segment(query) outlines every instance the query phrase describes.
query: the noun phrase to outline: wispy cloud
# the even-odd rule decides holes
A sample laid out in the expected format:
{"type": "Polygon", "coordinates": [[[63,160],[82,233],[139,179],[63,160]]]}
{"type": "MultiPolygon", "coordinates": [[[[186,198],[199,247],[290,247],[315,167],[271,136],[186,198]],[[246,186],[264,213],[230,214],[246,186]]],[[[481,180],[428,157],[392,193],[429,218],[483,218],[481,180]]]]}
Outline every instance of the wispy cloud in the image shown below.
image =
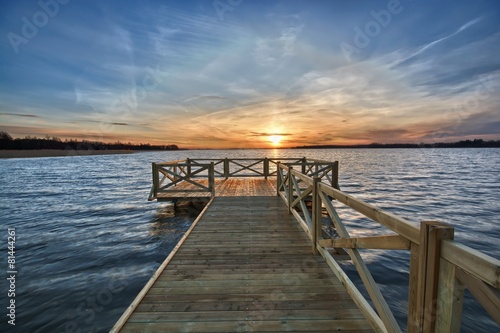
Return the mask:
{"type": "Polygon", "coordinates": [[[1,114],[0,112],[0,116],[6,116],[23,117],[34,118],[38,118],[39,116],[31,114],[24,114],[10,113],[6,113],[2,112],[1,114]]]}
{"type": "Polygon", "coordinates": [[[482,18],[484,17],[479,17],[469,21],[461,26],[454,32],[446,36],[440,38],[420,47],[420,48],[411,54],[402,59],[397,62],[397,64],[400,64],[410,60],[415,57],[423,53],[427,50],[446,40],[455,36],[464,30],[479,22],[484,19],[482,18]]]}

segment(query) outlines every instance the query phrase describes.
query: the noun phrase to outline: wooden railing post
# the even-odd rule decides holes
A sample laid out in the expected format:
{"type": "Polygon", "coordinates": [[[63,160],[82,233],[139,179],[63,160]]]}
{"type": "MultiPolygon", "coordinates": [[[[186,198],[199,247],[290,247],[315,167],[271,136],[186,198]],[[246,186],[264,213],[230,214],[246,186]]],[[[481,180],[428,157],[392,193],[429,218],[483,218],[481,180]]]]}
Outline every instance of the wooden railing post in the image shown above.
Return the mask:
{"type": "Polygon", "coordinates": [[[302,160],[301,172],[302,174],[306,174],[306,165],[307,161],[306,157],[303,157],[302,160]]]}
{"type": "Polygon", "coordinates": [[[157,197],[158,190],[159,186],[158,169],[156,163],[152,163],[152,168],[153,186],[153,191],[154,197],[157,197]]]}
{"type": "Polygon", "coordinates": [[[209,188],[211,192],[212,196],[215,196],[215,188],[214,179],[215,175],[214,168],[214,162],[211,162],[209,167],[208,174],[208,178],[209,188]]]}
{"type": "Polygon", "coordinates": [[[321,239],[322,227],[322,218],[321,203],[321,199],[319,193],[319,183],[321,179],[318,177],[313,177],[312,201],[312,249],[314,256],[319,254],[317,247],[318,239],[321,239]]]}
{"type": "Polygon", "coordinates": [[[340,190],[339,183],[339,163],[340,162],[337,161],[333,162],[332,175],[332,182],[331,186],[339,190],[340,190]]]}
{"type": "Polygon", "coordinates": [[[280,189],[282,185],[282,173],[280,165],[280,162],[277,162],[277,194],[279,197],[280,193],[280,189]]]}
{"type": "Polygon", "coordinates": [[[290,215],[292,212],[293,192],[293,187],[292,172],[293,168],[292,166],[288,166],[288,207],[290,215]]]}
{"type": "Polygon", "coordinates": [[[459,333],[461,330],[461,323],[464,294],[464,286],[456,277],[457,271],[457,267],[441,257],[440,263],[439,274],[438,295],[436,315],[437,315],[435,327],[435,332],[440,332],[459,333]]]}
{"type": "Polygon", "coordinates": [[[453,227],[443,223],[432,221],[423,221],[420,226],[420,243],[418,247],[418,271],[417,278],[412,280],[412,274],[415,276],[414,272],[416,264],[415,253],[412,253],[410,272],[410,293],[414,292],[413,288],[417,288],[414,302],[410,299],[409,306],[414,313],[412,318],[408,318],[408,332],[416,332],[433,333],[435,329],[436,319],[436,314],[440,265],[441,243],[442,239],[453,239],[454,231],[453,227]]]}
{"type": "Polygon", "coordinates": [[[420,246],[417,244],[412,242],[410,245],[410,267],[409,276],[408,299],[408,306],[407,329],[407,333],[417,333],[421,332],[422,325],[421,324],[421,312],[418,308],[418,304],[420,300],[418,292],[419,276],[420,275],[419,268],[419,260],[420,246]]]}
{"type": "Polygon", "coordinates": [[[187,167],[187,177],[190,178],[191,176],[191,162],[189,158],[186,159],[187,167]]]}
{"type": "Polygon", "coordinates": [[[226,159],[225,157],[223,166],[224,172],[224,176],[226,180],[229,178],[229,161],[227,157],[226,159]]]}
{"type": "Polygon", "coordinates": [[[263,166],[263,171],[265,179],[267,180],[269,173],[269,161],[267,157],[265,157],[263,163],[264,163],[263,166]]]}

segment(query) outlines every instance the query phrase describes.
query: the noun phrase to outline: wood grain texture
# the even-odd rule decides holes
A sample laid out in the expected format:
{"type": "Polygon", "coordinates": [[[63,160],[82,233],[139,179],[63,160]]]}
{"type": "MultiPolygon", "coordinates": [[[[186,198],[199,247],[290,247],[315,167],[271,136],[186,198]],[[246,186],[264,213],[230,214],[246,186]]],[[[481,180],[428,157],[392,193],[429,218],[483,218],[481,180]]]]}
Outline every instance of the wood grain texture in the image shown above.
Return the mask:
{"type": "MultiPolygon", "coordinates": [[[[215,196],[241,196],[276,196],[277,191],[276,186],[276,179],[267,179],[249,177],[245,178],[214,179],[215,192],[215,196]]],[[[158,192],[156,196],[158,201],[166,200],[188,198],[207,198],[211,197],[211,192],[208,191],[204,192],[199,191],[200,188],[187,182],[180,182],[172,191],[172,188],[164,192],[158,192]]],[[[200,179],[196,182],[208,187],[208,180],[200,179]]]]}
{"type": "Polygon", "coordinates": [[[120,332],[232,332],[245,331],[262,332],[283,331],[308,332],[332,331],[373,332],[372,328],[351,298],[342,284],[321,257],[312,255],[309,240],[288,210],[273,188],[271,197],[216,197],[201,219],[130,316],[120,332]]]}

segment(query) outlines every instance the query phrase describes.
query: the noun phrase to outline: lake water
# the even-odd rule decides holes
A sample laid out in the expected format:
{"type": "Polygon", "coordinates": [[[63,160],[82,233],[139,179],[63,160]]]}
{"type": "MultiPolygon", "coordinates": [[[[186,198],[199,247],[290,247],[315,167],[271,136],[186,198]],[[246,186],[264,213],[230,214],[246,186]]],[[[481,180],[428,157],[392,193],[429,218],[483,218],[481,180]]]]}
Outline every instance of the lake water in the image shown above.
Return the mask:
{"type": "MultiPolygon", "coordinates": [[[[322,150],[232,150],[153,152],[117,155],[61,157],[0,160],[1,199],[1,268],[7,278],[7,239],[8,227],[14,227],[16,234],[16,327],[7,324],[7,279],[2,279],[0,332],[105,332],[109,330],[178,241],[201,207],[186,207],[172,219],[163,203],[147,202],[151,181],[151,162],[193,158],[309,157],[340,162],[340,185],[342,190],[411,221],[437,220],[453,224],[456,228],[455,239],[496,258],[500,258],[500,149],[326,149],[322,150]]],[[[408,254],[402,251],[362,252],[376,280],[380,285],[399,321],[403,323],[406,316],[408,254]]],[[[464,307],[463,332],[498,332],[498,327],[474,301],[467,300],[464,307]]],[[[349,227],[377,228],[356,214],[342,211],[349,227]]]]}

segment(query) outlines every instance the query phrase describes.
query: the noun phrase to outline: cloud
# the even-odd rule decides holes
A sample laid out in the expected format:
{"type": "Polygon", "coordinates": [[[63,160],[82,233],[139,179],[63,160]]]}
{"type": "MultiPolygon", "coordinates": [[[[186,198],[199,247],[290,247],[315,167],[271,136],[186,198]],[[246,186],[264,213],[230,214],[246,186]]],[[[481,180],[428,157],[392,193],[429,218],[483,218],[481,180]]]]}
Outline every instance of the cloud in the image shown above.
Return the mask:
{"type": "Polygon", "coordinates": [[[416,51],[408,56],[402,59],[397,63],[400,64],[410,60],[415,57],[421,54],[427,50],[448,39],[458,34],[464,30],[479,22],[483,20],[483,17],[479,17],[469,21],[461,26],[459,29],[452,33],[448,35],[433,41],[421,47],[416,51]]]}
{"type": "Polygon", "coordinates": [[[22,117],[35,118],[39,118],[39,116],[31,114],[25,114],[9,113],[5,113],[1,112],[0,115],[7,116],[22,117]]]}
{"type": "Polygon", "coordinates": [[[251,132],[249,133],[253,136],[262,137],[274,136],[272,135],[279,136],[289,136],[293,135],[292,133],[288,133],[272,132],[251,132]]]}

